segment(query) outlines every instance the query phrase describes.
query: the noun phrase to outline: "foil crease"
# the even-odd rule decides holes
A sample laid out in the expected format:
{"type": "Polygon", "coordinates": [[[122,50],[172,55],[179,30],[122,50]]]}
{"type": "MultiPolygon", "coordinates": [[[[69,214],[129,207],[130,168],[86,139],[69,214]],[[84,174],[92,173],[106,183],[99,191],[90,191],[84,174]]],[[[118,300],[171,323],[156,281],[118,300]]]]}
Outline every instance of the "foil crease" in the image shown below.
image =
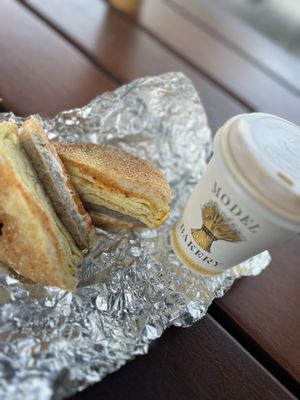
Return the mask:
{"type": "MultiPolygon", "coordinates": [[[[172,251],[170,240],[170,231],[173,224],[178,218],[212,153],[211,135],[204,110],[198,95],[190,80],[181,73],[170,73],[160,76],[139,79],[114,91],[99,96],[83,108],[62,112],[52,119],[43,121],[49,138],[60,141],[91,142],[114,146],[155,163],[164,171],[173,191],[170,219],[159,230],[111,234],[98,230],[98,242],[85,258],[80,271],[80,285],[73,294],[56,288],[35,285],[0,266],[0,398],[29,400],[38,399],[62,399],[100,380],[126,363],[137,355],[147,353],[150,343],[161,336],[170,325],[188,327],[205,315],[210,304],[217,297],[223,296],[237,278],[247,275],[256,275],[271,262],[269,253],[265,252],[218,276],[212,277],[199,275],[183,267],[172,251]]],[[[1,115],[19,124],[23,120],[10,113],[1,115]]]]}

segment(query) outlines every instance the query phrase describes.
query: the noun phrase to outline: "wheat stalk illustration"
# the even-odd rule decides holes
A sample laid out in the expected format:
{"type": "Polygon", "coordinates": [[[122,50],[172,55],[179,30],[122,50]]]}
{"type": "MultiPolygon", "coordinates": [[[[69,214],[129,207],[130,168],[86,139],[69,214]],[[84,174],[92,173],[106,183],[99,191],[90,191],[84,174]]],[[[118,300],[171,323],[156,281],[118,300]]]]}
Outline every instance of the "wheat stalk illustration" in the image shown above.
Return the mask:
{"type": "Polygon", "coordinates": [[[220,211],[217,203],[210,201],[202,206],[202,216],[203,224],[200,229],[191,229],[191,232],[194,239],[199,246],[208,252],[211,252],[211,247],[214,241],[221,240],[229,242],[239,242],[243,240],[240,232],[230,220],[224,213],[220,211]]]}

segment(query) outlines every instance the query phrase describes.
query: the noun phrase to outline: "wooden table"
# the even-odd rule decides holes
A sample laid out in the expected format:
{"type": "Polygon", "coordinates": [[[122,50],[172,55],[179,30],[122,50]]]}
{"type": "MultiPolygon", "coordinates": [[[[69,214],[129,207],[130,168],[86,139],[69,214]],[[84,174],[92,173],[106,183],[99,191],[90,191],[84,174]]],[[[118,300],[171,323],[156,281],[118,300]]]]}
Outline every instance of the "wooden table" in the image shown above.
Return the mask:
{"type": "MultiPolygon", "coordinates": [[[[0,16],[0,84],[1,110],[11,110],[20,115],[35,113],[51,116],[61,110],[84,105],[95,96],[140,76],[160,74],[171,70],[182,71],[192,79],[203,100],[213,132],[231,115],[252,111],[271,112],[300,124],[300,62],[250,28],[211,4],[208,0],[144,0],[138,14],[126,15],[112,8],[103,0],[28,0],[24,1],[2,0],[0,16]]],[[[97,384],[76,395],[72,399],[233,399],[291,399],[299,393],[300,367],[300,271],[300,236],[272,250],[273,262],[259,277],[240,279],[225,297],[213,303],[208,315],[189,329],[169,329],[152,347],[148,355],[138,358],[97,384]]]]}

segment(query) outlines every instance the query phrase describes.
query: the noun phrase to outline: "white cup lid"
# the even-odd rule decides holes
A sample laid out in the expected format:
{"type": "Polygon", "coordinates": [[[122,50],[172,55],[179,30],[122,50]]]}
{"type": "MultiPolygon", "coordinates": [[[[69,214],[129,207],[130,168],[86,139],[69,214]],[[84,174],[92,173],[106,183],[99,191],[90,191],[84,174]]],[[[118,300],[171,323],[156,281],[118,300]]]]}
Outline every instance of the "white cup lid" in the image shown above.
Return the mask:
{"type": "Polygon", "coordinates": [[[297,223],[300,222],[300,128],[288,121],[272,115],[261,113],[250,113],[235,117],[226,123],[227,131],[227,148],[230,152],[236,166],[245,179],[261,196],[265,200],[264,204],[277,213],[286,218],[297,223]]]}

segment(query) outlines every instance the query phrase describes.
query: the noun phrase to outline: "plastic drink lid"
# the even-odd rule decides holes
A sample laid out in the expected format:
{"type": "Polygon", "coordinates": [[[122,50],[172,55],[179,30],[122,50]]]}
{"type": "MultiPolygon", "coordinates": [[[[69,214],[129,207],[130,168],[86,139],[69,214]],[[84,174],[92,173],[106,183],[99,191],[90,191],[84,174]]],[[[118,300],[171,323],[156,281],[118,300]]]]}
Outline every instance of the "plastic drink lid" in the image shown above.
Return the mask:
{"type": "Polygon", "coordinates": [[[238,115],[231,119],[219,130],[216,139],[225,162],[237,181],[262,204],[269,210],[293,223],[300,224],[300,128],[290,122],[270,114],[258,113],[238,115]]]}

